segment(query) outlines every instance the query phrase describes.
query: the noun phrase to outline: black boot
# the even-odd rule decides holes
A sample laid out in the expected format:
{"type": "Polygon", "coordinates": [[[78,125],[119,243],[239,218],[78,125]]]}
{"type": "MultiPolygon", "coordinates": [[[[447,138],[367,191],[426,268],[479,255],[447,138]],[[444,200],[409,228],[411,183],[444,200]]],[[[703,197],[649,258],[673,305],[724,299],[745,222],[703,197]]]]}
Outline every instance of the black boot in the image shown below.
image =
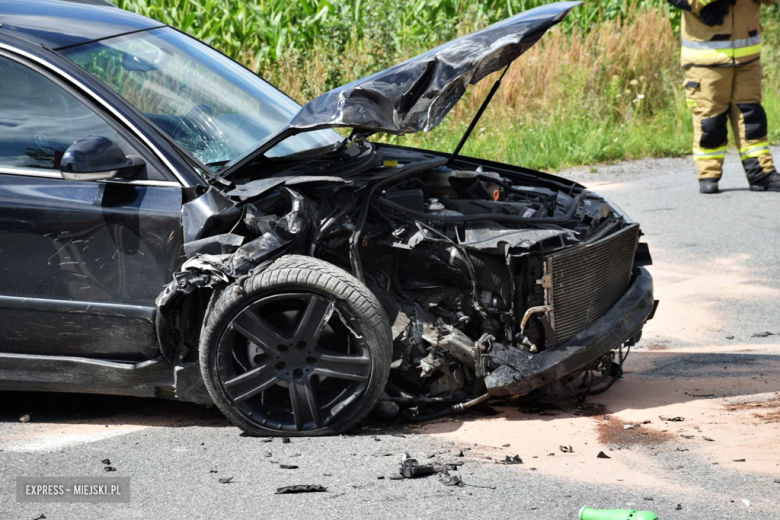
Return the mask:
{"type": "Polygon", "coordinates": [[[699,181],[700,187],[700,194],[715,194],[719,193],[718,183],[718,179],[703,179],[699,181]]]}
{"type": "Polygon", "coordinates": [[[767,191],[780,192],[780,175],[775,170],[772,173],[766,176],[762,179],[758,181],[750,183],[750,191],[767,191]]]}

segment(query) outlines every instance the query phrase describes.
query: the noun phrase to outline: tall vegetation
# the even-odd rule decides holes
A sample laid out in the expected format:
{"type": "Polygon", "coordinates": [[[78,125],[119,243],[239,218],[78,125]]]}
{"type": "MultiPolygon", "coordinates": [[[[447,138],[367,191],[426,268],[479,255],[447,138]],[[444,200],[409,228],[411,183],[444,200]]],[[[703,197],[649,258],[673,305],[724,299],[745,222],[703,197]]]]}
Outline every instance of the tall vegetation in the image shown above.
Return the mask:
{"type": "MultiPolygon", "coordinates": [[[[679,68],[679,13],[664,0],[587,0],[513,65],[464,153],[542,168],[552,168],[652,155],[663,156],[689,153],[692,137],[690,118],[681,87],[683,73],[679,68]]],[[[302,102],[336,86],[387,67],[459,35],[468,33],[512,14],[549,2],[542,0],[280,0],[117,0],[118,5],[170,24],[205,41],[250,67],[302,102]]],[[[389,141],[451,151],[491,85],[490,77],[472,89],[433,133],[402,137],[386,137],[389,141]]],[[[770,140],[780,138],[780,13],[777,6],[764,10],[765,40],[765,102],[770,120],[770,140]]]]}

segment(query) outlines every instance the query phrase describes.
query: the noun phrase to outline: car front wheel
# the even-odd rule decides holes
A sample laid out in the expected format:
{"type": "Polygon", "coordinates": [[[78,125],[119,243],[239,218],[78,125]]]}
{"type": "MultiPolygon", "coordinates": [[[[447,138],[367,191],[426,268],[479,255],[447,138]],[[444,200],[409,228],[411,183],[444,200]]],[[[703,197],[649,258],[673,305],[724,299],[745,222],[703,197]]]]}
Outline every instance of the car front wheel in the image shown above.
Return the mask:
{"type": "Polygon", "coordinates": [[[229,420],[251,435],[325,435],[343,432],[357,423],[371,410],[385,386],[391,360],[391,333],[387,318],[377,299],[365,285],[348,273],[329,263],[309,257],[291,255],[280,259],[263,271],[228,286],[214,296],[206,316],[200,341],[200,366],[206,386],[213,400],[229,420]]]}

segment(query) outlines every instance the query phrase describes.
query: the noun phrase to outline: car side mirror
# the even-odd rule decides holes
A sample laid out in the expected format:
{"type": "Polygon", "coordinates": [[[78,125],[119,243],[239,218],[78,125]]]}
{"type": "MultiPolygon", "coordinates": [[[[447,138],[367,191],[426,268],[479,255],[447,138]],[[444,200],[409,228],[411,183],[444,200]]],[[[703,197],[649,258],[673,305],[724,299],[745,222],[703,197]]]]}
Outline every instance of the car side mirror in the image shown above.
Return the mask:
{"type": "Polygon", "coordinates": [[[105,137],[95,135],[91,135],[73,143],[64,153],[60,162],[60,170],[63,178],[72,181],[92,181],[131,177],[142,171],[145,166],[145,161],[139,156],[126,156],[117,143],[105,137]]]}

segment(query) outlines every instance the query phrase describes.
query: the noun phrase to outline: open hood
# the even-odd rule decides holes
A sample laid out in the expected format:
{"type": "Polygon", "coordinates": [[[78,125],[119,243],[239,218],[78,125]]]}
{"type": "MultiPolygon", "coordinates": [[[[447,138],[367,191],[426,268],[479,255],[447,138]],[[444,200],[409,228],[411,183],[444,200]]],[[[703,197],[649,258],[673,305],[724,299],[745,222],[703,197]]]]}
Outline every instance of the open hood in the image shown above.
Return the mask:
{"type": "Polygon", "coordinates": [[[526,11],[499,22],[479,31],[453,40],[434,49],[383,71],[324,93],[305,105],[287,126],[291,134],[330,127],[349,127],[361,130],[399,134],[428,131],[437,126],[463,95],[469,85],[475,84],[488,75],[507,66],[534,45],[548,29],[562,20],[571,9],[582,3],[570,1],[550,4],[526,11]]]}

